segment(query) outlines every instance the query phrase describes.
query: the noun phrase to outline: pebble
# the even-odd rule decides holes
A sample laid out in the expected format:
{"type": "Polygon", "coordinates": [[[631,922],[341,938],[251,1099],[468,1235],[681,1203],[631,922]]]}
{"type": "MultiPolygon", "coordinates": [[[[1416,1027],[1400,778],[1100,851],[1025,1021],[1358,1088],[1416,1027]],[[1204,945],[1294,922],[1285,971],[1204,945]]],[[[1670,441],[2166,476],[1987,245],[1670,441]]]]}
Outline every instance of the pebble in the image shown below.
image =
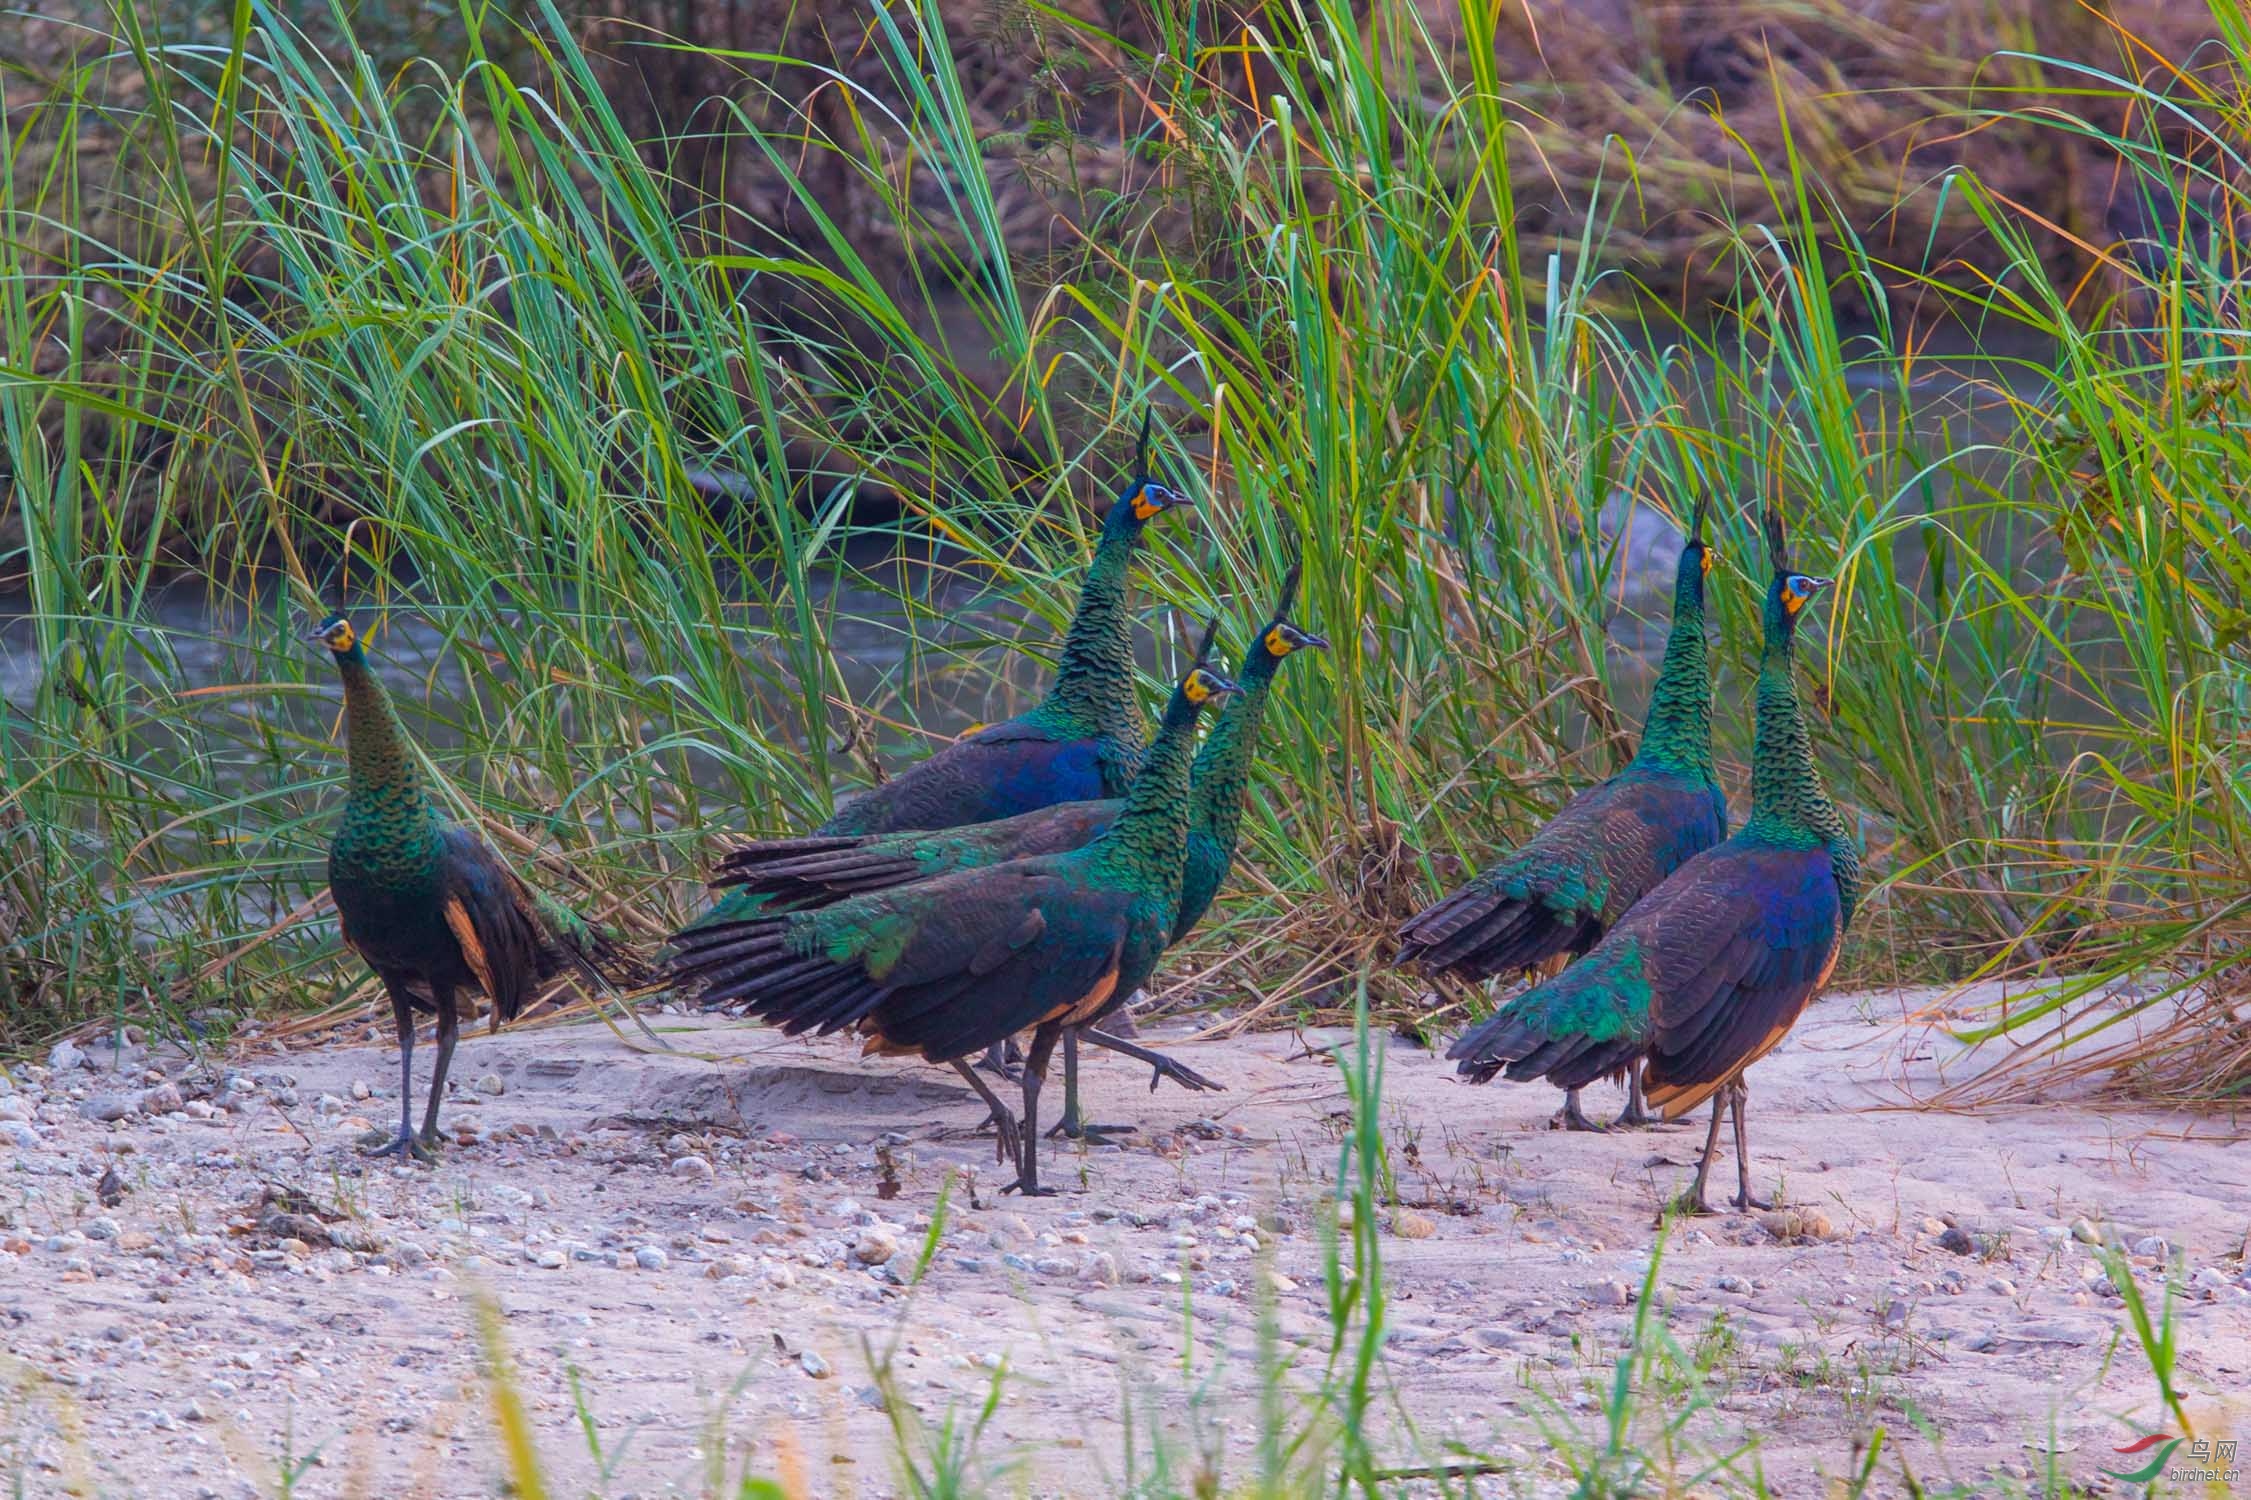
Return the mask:
{"type": "Polygon", "coordinates": [[[832,1374],[830,1365],[822,1356],[809,1348],[800,1352],[799,1363],[805,1373],[815,1379],[826,1379],[832,1374]]]}
{"type": "Polygon", "coordinates": [[[2017,1289],[2014,1283],[2007,1278],[1997,1277],[1988,1281],[1986,1289],[1990,1292],[2012,1299],[2017,1295],[2017,1289]]]}
{"type": "Polygon", "coordinates": [[[50,1050],[45,1065],[54,1072],[65,1072],[84,1066],[87,1060],[84,1050],[70,1040],[57,1042],[50,1050]]]}
{"type": "Polygon", "coordinates": [[[2214,1266],[2206,1265],[2198,1269],[2191,1281],[2192,1288],[2198,1292],[2216,1296],[2230,1287],[2231,1283],[2225,1272],[2214,1266]]]}
{"type": "Polygon", "coordinates": [[[1937,1241],[1940,1247],[1958,1255],[1971,1255],[1977,1253],[1979,1247],[1968,1232],[1958,1227],[1946,1227],[1937,1241]]]}
{"type": "Polygon", "coordinates": [[[1095,1251],[1085,1257],[1080,1270],[1081,1279],[1097,1285],[1115,1286],[1120,1278],[1119,1267],[1114,1256],[1107,1252],[1095,1251]]]}
{"type": "Polygon", "coordinates": [[[684,1155],[675,1160],[672,1165],[673,1176],[700,1182],[714,1181],[715,1171],[709,1159],[699,1155],[684,1155]]]}
{"type": "Polygon", "coordinates": [[[2096,1227],[2087,1218],[2081,1217],[2073,1219],[2068,1231],[2071,1238],[2081,1243],[2092,1246],[2102,1244],[2102,1237],[2096,1227]]]}
{"type": "Polygon", "coordinates": [[[1432,1237],[1438,1228],[1432,1219],[1411,1209],[1401,1208],[1393,1213],[1391,1225],[1393,1234],[1400,1238],[1420,1240],[1432,1237]]]}
{"type": "Polygon", "coordinates": [[[532,1264],[543,1269],[555,1270],[563,1268],[566,1263],[566,1257],[562,1251],[551,1248],[536,1251],[531,1257],[532,1264]]]}
{"type": "Polygon", "coordinates": [[[131,1095],[112,1093],[94,1095],[79,1106],[79,1112],[84,1118],[101,1123],[110,1123],[125,1119],[136,1112],[136,1097],[131,1095]]]}
{"type": "Polygon", "coordinates": [[[1043,1257],[1034,1262],[1034,1269],[1043,1276],[1068,1276],[1074,1273],[1075,1267],[1072,1261],[1059,1257],[1043,1257]]]}
{"type": "Polygon", "coordinates": [[[1784,1242],[1826,1239],[1833,1235],[1833,1227],[1827,1217],[1819,1209],[1805,1208],[1765,1210],[1758,1215],[1758,1223],[1772,1238],[1784,1242]]]}
{"type": "Polygon", "coordinates": [[[1291,1278],[1279,1272],[1270,1270],[1263,1273],[1262,1281],[1268,1291],[1278,1294],[1293,1292],[1298,1289],[1298,1284],[1291,1278]]]}
{"type": "Polygon", "coordinates": [[[634,1262],[639,1269],[651,1271],[665,1270],[669,1263],[669,1257],[666,1251],[654,1245],[644,1245],[634,1250],[634,1262]]]}
{"type": "Polygon", "coordinates": [[[356,1101],[363,1101],[372,1097],[372,1087],[363,1079],[354,1079],[350,1085],[348,1091],[351,1098],[356,1101]]]}
{"type": "Polygon", "coordinates": [[[887,1263],[898,1253],[898,1242],[893,1236],[879,1231],[872,1231],[861,1236],[852,1249],[852,1259],[864,1265],[875,1265],[887,1263]]]}
{"type": "Polygon", "coordinates": [[[104,1216],[95,1218],[85,1225],[84,1232],[88,1239],[99,1241],[115,1241],[121,1233],[121,1227],[116,1219],[104,1216]]]}
{"type": "Polygon", "coordinates": [[[496,1073],[487,1073],[476,1080],[475,1087],[476,1092],[490,1096],[500,1096],[506,1093],[506,1082],[496,1073]]]}
{"type": "Polygon", "coordinates": [[[987,1270],[989,1264],[983,1258],[972,1256],[956,1256],[953,1261],[956,1267],[966,1273],[973,1274],[981,1274],[987,1270]]]}
{"type": "Polygon", "coordinates": [[[1623,1281],[1612,1279],[1597,1283],[1589,1288],[1588,1294],[1595,1305],[1609,1307],[1623,1307],[1629,1305],[1633,1298],[1633,1294],[1623,1281]]]}
{"type": "Polygon", "coordinates": [[[18,1120],[0,1120],[0,1139],[21,1150],[35,1150],[42,1144],[37,1131],[28,1123],[18,1120]]]}
{"type": "Polygon", "coordinates": [[[2146,1236],[2133,1243],[2132,1252],[2136,1256],[2162,1260],[2170,1253],[2170,1246],[2164,1238],[2157,1236],[2146,1236]]]}
{"type": "Polygon", "coordinates": [[[1013,1252],[1003,1254],[1000,1258],[1003,1265],[1009,1268],[1022,1272],[1029,1273],[1034,1270],[1032,1262],[1024,1256],[1013,1252]]]}
{"type": "Polygon", "coordinates": [[[1754,1290],[1751,1281],[1745,1277],[1729,1274],[1721,1274],[1714,1282],[1715,1288],[1720,1291],[1747,1294],[1754,1290]]]}

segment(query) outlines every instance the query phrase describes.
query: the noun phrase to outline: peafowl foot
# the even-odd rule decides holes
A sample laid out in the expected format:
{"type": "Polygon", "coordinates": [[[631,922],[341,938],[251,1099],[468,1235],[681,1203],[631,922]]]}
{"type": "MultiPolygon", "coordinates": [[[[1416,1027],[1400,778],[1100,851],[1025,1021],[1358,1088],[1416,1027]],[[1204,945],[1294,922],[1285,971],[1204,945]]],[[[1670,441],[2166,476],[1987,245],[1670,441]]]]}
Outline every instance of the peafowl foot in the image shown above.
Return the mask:
{"type": "Polygon", "coordinates": [[[1614,1120],[1610,1128],[1615,1129],[1649,1129],[1657,1123],[1655,1117],[1635,1103],[1629,1103],[1614,1120]]]}
{"type": "Polygon", "coordinates": [[[1011,1059],[1009,1054],[1016,1051],[1012,1042],[996,1044],[988,1048],[977,1065],[980,1069],[997,1076],[1008,1082],[1020,1084],[1022,1080],[1022,1071],[1011,1059]]]}
{"type": "Polygon", "coordinates": [[[1120,1145],[1125,1143],[1112,1137],[1137,1133],[1138,1127],[1131,1124],[1100,1124],[1060,1121],[1047,1132],[1047,1138],[1052,1139],[1059,1136],[1091,1146],[1120,1145]]]}
{"type": "Polygon", "coordinates": [[[375,1159],[395,1157],[403,1161],[410,1159],[434,1165],[438,1159],[435,1150],[411,1133],[402,1132],[387,1144],[367,1150],[363,1154],[375,1159]]]}
{"type": "Polygon", "coordinates": [[[1151,1092],[1155,1091],[1161,1082],[1169,1080],[1190,1091],[1225,1091],[1225,1086],[1166,1055],[1124,1040],[1116,1035],[1089,1027],[1079,1033],[1088,1043],[1143,1062],[1152,1067],[1151,1092]]]}
{"type": "Polygon", "coordinates": [[[1060,1196],[1060,1190],[1054,1187],[1042,1185],[1035,1182],[1027,1183],[1021,1177],[1003,1188],[1001,1193],[1021,1192],[1026,1198],[1060,1196]]]}
{"type": "Polygon", "coordinates": [[[1022,1171],[1023,1145],[1020,1130],[1012,1114],[995,1113],[988,1122],[996,1128],[996,1161],[1013,1166],[1022,1171]]]}
{"type": "Polygon", "coordinates": [[[1713,1216],[1718,1212],[1710,1204],[1700,1184],[1682,1192],[1668,1204],[1665,1212],[1684,1217],[1698,1217],[1713,1216]]]}
{"type": "Polygon", "coordinates": [[[418,1138],[420,1146],[429,1154],[426,1159],[435,1160],[437,1155],[442,1152],[445,1145],[444,1137],[434,1128],[426,1126],[418,1138]]]}
{"type": "Polygon", "coordinates": [[[1775,1203],[1752,1194],[1743,1190],[1730,1200],[1737,1209],[1748,1210],[1752,1209],[1769,1210],[1777,1207],[1775,1203]]]}
{"type": "Polygon", "coordinates": [[[1607,1133],[1608,1127],[1593,1121],[1585,1115],[1580,1105],[1578,1091],[1570,1090],[1566,1092],[1565,1102],[1556,1119],[1557,1127],[1565,1131],[1591,1133],[1607,1133]]]}

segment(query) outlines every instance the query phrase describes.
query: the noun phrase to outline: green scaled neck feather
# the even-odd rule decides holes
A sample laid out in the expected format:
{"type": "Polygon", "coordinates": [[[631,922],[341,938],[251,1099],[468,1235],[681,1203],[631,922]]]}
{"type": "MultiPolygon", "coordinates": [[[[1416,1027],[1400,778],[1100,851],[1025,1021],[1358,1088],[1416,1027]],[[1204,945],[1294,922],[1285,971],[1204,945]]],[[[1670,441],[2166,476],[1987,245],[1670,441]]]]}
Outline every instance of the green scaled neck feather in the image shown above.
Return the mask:
{"type": "Polygon", "coordinates": [[[1156,737],[1150,745],[1116,822],[1087,849],[1093,867],[1162,897],[1169,910],[1177,907],[1190,817],[1189,785],[1195,750],[1195,726],[1201,710],[1215,696],[1240,690],[1200,665],[1184,677],[1169,702],[1156,737]]]}
{"type": "Polygon", "coordinates": [[[348,797],[337,839],[337,853],[348,865],[374,872],[420,873],[437,859],[441,821],[427,796],[407,738],[389,694],[367,658],[361,640],[354,636],[346,648],[331,653],[344,688],[347,732],[348,797]]]}
{"type": "Polygon", "coordinates": [[[1237,843],[1244,802],[1268,695],[1283,659],[1301,649],[1326,649],[1326,639],[1303,632],[1285,618],[1293,602],[1299,575],[1293,566],[1285,584],[1282,602],[1247,652],[1236,680],[1241,693],[1220,713],[1195,760],[1191,779],[1189,835],[1181,897],[1172,932],[1175,943],[1188,934],[1206,913],[1228,874],[1237,843]]]}
{"type": "Polygon", "coordinates": [[[1108,737],[1127,744],[1139,744],[1146,733],[1135,692],[1129,612],[1130,565],[1135,546],[1146,525],[1140,496],[1144,485],[1137,483],[1111,510],[1084,582],[1048,694],[1033,715],[1063,736],[1108,737]]]}
{"type": "Polygon", "coordinates": [[[1765,605],[1763,650],[1757,684],[1751,815],[1740,835],[1745,842],[1797,848],[1826,847],[1839,889],[1841,923],[1849,924],[1858,898],[1859,850],[1826,791],[1817,766],[1794,682],[1794,636],[1798,617],[1808,601],[1830,582],[1782,570],[1770,586],[1765,605]]]}
{"type": "Polygon", "coordinates": [[[1712,557],[1701,536],[1705,502],[1699,499],[1677,568],[1671,626],[1663,661],[1634,765],[1674,773],[1716,784],[1711,741],[1711,685],[1705,624],[1705,583],[1712,557]]]}

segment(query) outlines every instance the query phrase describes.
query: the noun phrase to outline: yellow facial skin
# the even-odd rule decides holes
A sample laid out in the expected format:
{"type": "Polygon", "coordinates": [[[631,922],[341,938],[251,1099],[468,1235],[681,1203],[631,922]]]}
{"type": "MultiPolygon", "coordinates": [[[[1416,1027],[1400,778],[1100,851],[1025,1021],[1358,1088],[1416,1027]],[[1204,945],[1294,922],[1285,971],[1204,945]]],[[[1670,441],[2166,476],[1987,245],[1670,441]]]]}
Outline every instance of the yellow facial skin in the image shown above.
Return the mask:
{"type": "Polygon", "coordinates": [[[1700,564],[1701,572],[1707,576],[1713,569],[1715,562],[1713,550],[1705,546],[1701,551],[1700,564]]]}
{"type": "Polygon", "coordinates": [[[332,652],[343,653],[352,649],[358,638],[354,629],[348,621],[338,620],[324,630],[321,637],[322,641],[332,652]]]}
{"type": "Polygon", "coordinates": [[[1781,591],[1781,599],[1787,613],[1793,617],[1818,594],[1830,586],[1832,580],[1792,574],[1784,579],[1781,591]]]}
{"type": "Polygon", "coordinates": [[[1265,638],[1265,648],[1270,655],[1278,658],[1285,657],[1298,648],[1287,640],[1279,628],[1271,628],[1265,638]]]}
{"type": "Polygon", "coordinates": [[[1206,674],[1199,670],[1191,673],[1183,683],[1183,693],[1192,703],[1201,704],[1205,702],[1212,696],[1213,684],[1206,674]]]}

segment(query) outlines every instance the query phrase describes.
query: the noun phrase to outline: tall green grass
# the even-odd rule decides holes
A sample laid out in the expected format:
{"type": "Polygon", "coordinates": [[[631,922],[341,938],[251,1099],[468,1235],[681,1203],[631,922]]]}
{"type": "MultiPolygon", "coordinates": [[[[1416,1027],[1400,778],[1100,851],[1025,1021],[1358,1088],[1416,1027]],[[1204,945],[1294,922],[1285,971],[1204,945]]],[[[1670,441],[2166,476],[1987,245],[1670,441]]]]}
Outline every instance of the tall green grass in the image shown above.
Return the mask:
{"type": "MultiPolygon", "coordinates": [[[[587,904],[651,933],[690,910],[713,835],[801,827],[871,771],[1023,703],[1054,640],[1141,407],[1156,404],[1161,463],[1207,500],[1195,522],[1155,534],[1140,573],[1149,628],[1216,607],[1239,642],[1293,556],[1305,558],[1304,617],[1344,646],[1277,697],[1238,892],[1198,942],[1212,952],[1262,940],[1246,979],[1290,973],[1306,944],[1366,953],[1411,905],[1621,760],[1646,675],[1609,643],[1615,615],[1647,598],[1603,525],[1623,495],[1678,517],[1696,492],[1717,495],[1723,760],[1741,786],[1763,502],[1783,505],[1802,564],[1842,575],[1815,664],[1824,760],[1881,876],[1847,976],[2210,974],[2241,949],[2251,889],[2247,812],[2242,340],[2233,295],[2244,123],[2233,71],[2184,77],[2008,61],[2041,86],[1965,99],[1966,112],[2036,118],[2115,160],[2162,219],[2189,193],[2218,205],[2158,258],[2103,251],[2090,278],[2058,285],[2023,217],[1967,174],[1902,187],[1985,225],[2000,269],[1972,296],[1958,267],[1889,263],[1862,243],[1793,150],[1755,161],[1772,211],[1722,228],[1736,294],[1690,313],[1640,295],[1610,244],[1611,215],[1638,192],[1636,141],[1618,140],[1576,245],[1528,258],[1518,237],[1512,168],[1537,141],[1490,62],[1490,12],[1463,7],[1464,66],[1409,8],[1300,0],[1220,46],[1196,8],[1160,9],[1156,54],[1096,37],[1152,111],[1122,149],[1146,161],[1146,186],[1025,258],[931,5],[877,8],[861,70],[823,82],[839,111],[755,94],[776,58],[705,51],[744,82],[698,116],[762,187],[763,219],[666,175],[683,141],[637,139],[556,11],[475,12],[457,56],[378,68],[336,11],[317,49],[281,10],[247,3],[190,44],[126,2],[108,39],[0,131],[0,409],[24,616],[7,640],[38,682],[0,721],[4,1032],[19,1043],[95,1014],[321,1002],[360,982],[321,907],[321,852],[340,773],[326,665],[295,641],[306,616],[337,601],[433,632],[375,634],[417,673],[447,791],[587,904]],[[872,673],[838,648],[840,620],[879,600],[894,647],[872,673]],[[166,611],[162,588],[184,558],[213,603],[208,623],[166,611]],[[1210,79],[1249,61],[1264,93],[1222,99],[1210,79]],[[1839,298],[1881,309],[1867,327],[1840,323],[1839,298]],[[2097,140],[2094,101],[2132,107],[2097,140]],[[852,221],[817,184],[855,184],[852,221]]],[[[2242,1070],[2183,1065],[2163,1086],[2226,1090],[2242,1070]]]]}

